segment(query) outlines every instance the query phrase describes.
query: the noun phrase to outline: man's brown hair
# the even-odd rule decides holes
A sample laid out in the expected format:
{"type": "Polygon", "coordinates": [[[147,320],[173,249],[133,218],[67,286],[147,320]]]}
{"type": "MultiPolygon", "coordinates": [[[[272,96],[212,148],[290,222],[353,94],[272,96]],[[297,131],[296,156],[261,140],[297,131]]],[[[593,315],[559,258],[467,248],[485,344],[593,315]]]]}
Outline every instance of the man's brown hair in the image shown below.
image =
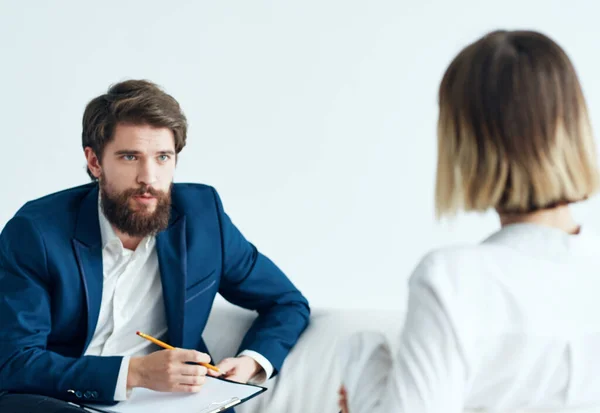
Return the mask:
{"type": "MultiPolygon", "coordinates": [[[[178,102],[154,83],[146,80],[127,80],[111,86],[106,93],[91,100],[85,108],[82,124],[82,148],[91,147],[101,163],[105,146],[112,140],[116,126],[120,123],[170,128],[174,135],[175,150],[177,154],[185,147],[187,135],[187,120],[178,102]]],[[[88,174],[92,180],[97,180],[88,168],[88,174]]]]}
{"type": "Polygon", "coordinates": [[[490,208],[507,213],[525,213],[585,199],[597,191],[600,183],[598,172],[595,146],[585,101],[576,72],[568,56],[558,44],[543,34],[531,31],[494,31],[467,46],[454,58],[444,75],[439,90],[438,153],[436,192],[436,211],[438,216],[452,215],[461,209],[468,211],[484,211],[490,208]]]}

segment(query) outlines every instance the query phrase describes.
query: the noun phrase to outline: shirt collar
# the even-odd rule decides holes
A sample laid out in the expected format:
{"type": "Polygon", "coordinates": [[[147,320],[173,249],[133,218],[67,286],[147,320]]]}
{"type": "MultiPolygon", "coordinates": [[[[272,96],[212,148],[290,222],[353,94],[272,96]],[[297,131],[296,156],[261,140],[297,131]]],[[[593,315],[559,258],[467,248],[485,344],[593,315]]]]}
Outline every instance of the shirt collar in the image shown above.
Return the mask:
{"type": "Polygon", "coordinates": [[[483,241],[484,244],[488,244],[505,245],[526,253],[556,257],[561,257],[574,245],[579,243],[582,239],[583,229],[576,235],[569,234],[561,229],[532,223],[514,223],[503,227],[483,241]]]}
{"type": "Polygon", "coordinates": [[[99,190],[98,201],[98,212],[102,244],[103,250],[108,244],[117,243],[115,242],[121,243],[112,226],[104,214],[101,204],[101,196],[99,190]]]}

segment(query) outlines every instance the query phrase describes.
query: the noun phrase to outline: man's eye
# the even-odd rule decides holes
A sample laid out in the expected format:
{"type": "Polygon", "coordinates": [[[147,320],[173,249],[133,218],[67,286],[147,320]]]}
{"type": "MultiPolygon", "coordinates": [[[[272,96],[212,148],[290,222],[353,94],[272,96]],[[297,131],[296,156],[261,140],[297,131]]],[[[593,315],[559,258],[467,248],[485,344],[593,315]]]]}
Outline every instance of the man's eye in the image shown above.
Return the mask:
{"type": "Polygon", "coordinates": [[[125,155],[124,154],[123,159],[128,161],[132,161],[136,159],[134,155],[125,155]]]}
{"type": "Polygon", "coordinates": [[[169,158],[169,156],[167,155],[161,155],[158,157],[159,161],[164,162],[166,162],[169,158]]]}

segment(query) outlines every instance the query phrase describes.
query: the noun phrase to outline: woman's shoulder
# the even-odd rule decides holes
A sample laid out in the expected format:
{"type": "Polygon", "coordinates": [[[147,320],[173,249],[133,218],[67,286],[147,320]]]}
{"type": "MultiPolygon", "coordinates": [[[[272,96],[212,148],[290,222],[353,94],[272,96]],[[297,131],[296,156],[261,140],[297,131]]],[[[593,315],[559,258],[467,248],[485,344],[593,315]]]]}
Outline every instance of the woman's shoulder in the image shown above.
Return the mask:
{"type": "Polygon", "coordinates": [[[472,245],[437,249],[426,254],[421,260],[411,275],[409,285],[409,296],[413,298],[414,305],[427,308],[450,322],[454,332],[461,342],[461,346],[470,354],[474,351],[473,331],[477,330],[479,334],[487,334],[504,328],[507,311],[515,305],[515,301],[511,299],[511,287],[507,287],[502,275],[510,265],[503,266],[503,260],[510,261],[512,257],[503,255],[496,250],[496,246],[472,245]]]}
{"type": "Polygon", "coordinates": [[[411,286],[421,285],[434,290],[443,289],[457,294],[464,291],[472,292],[484,288],[492,282],[498,267],[506,261],[511,259],[510,252],[501,247],[494,245],[479,244],[475,245],[467,245],[438,248],[425,254],[419,262],[411,275],[409,282],[411,286]]]}

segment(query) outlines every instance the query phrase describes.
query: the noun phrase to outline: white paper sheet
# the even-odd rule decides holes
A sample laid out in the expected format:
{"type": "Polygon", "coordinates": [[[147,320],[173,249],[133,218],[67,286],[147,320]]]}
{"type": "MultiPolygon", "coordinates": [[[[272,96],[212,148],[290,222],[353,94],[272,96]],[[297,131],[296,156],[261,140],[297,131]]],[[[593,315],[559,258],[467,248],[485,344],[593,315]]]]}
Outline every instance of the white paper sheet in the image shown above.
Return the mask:
{"type": "Polygon", "coordinates": [[[234,402],[235,398],[243,400],[264,390],[260,387],[241,384],[217,379],[207,376],[206,382],[198,393],[174,393],[158,392],[143,388],[135,388],[127,401],[121,402],[113,406],[97,405],[91,404],[87,406],[106,412],[123,413],[146,413],[150,412],[173,413],[207,413],[218,411],[219,407],[234,402]]]}

